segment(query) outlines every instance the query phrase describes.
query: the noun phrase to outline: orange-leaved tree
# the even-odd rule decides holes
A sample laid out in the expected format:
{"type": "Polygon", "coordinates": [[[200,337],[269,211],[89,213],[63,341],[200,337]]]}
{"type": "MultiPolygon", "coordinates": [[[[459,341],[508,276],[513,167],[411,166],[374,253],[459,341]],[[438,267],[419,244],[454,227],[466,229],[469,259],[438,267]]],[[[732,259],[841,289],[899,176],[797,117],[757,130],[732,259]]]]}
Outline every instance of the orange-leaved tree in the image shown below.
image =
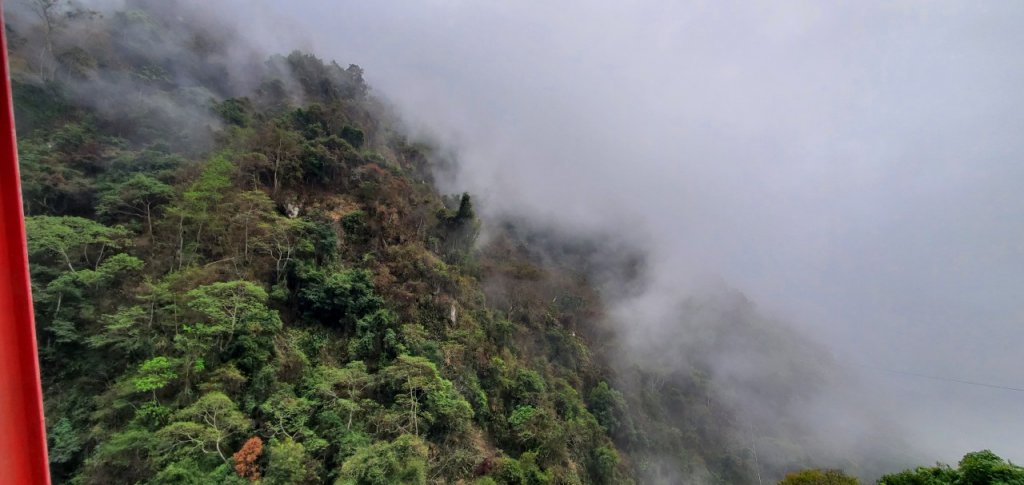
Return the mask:
{"type": "Polygon", "coordinates": [[[254,436],[246,441],[240,450],[233,454],[234,464],[234,469],[239,476],[254,482],[260,479],[260,474],[259,467],[256,463],[263,451],[263,442],[260,437],[254,436]]]}

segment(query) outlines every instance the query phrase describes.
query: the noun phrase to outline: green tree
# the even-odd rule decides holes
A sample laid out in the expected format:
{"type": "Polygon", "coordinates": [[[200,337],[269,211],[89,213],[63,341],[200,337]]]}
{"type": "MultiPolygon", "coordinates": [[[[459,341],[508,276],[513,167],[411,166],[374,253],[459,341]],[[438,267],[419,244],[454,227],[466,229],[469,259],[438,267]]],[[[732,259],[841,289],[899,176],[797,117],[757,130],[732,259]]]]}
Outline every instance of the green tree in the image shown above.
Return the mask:
{"type": "Polygon", "coordinates": [[[233,250],[234,258],[248,264],[252,263],[252,259],[262,245],[265,238],[280,217],[274,212],[274,203],[263,191],[253,190],[240,193],[226,201],[223,208],[230,214],[228,218],[229,228],[226,235],[233,250]]]}
{"type": "Polygon", "coordinates": [[[172,187],[146,174],[136,173],[122,181],[110,184],[101,192],[96,208],[98,214],[113,218],[123,217],[140,218],[145,221],[147,235],[152,238],[154,230],[154,217],[156,209],[160,206],[170,201],[174,195],[172,187]]]}
{"type": "Polygon", "coordinates": [[[299,274],[300,288],[298,292],[299,302],[310,317],[329,325],[354,325],[360,318],[383,307],[383,300],[375,294],[370,273],[364,270],[348,270],[332,271],[308,266],[300,269],[299,274]]]}
{"type": "Polygon", "coordinates": [[[252,368],[258,368],[269,358],[273,335],[283,327],[277,312],[265,306],[269,296],[265,290],[254,283],[242,280],[236,280],[200,286],[186,293],[188,307],[194,317],[191,323],[183,325],[174,339],[174,345],[183,356],[183,366],[186,390],[189,386],[192,374],[201,371],[208,357],[224,360],[231,356],[236,355],[241,358],[240,363],[252,368]]]}
{"type": "Polygon", "coordinates": [[[47,433],[48,439],[48,456],[50,463],[69,463],[82,448],[82,440],[70,420],[66,417],[62,417],[58,421],[47,433]]]}
{"type": "Polygon", "coordinates": [[[310,240],[304,237],[304,233],[309,227],[309,223],[300,219],[290,219],[285,217],[275,216],[261,221],[260,228],[265,235],[258,243],[258,249],[271,257],[274,262],[275,282],[280,283],[284,280],[292,266],[293,261],[301,251],[312,252],[314,249],[310,240]]]}
{"type": "Polygon", "coordinates": [[[152,328],[147,328],[147,323],[150,319],[150,314],[141,306],[134,305],[120,308],[116,312],[104,315],[101,319],[103,328],[87,338],[90,347],[102,349],[112,349],[123,355],[131,355],[143,353],[153,348],[156,343],[152,328]]]}
{"type": "Polygon", "coordinates": [[[798,472],[789,473],[783,480],[779,482],[779,485],[858,485],[859,481],[855,478],[844,474],[842,471],[836,470],[809,469],[798,472]]]}
{"type": "Polygon", "coordinates": [[[175,421],[161,429],[156,435],[163,443],[165,453],[196,452],[207,455],[215,455],[226,463],[236,437],[248,432],[251,428],[251,420],[243,414],[229,397],[219,392],[210,392],[192,404],[174,414],[175,421]]]}
{"type": "Polygon", "coordinates": [[[396,315],[388,309],[379,309],[365,316],[356,321],[356,330],[354,338],[349,342],[349,351],[354,357],[367,360],[375,359],[379,361],[389,360],[405,351],[404,345],[399,341],[397,330],[398,324],[396,315]]]}
{"type": "MultiPolygon", "coordinates": [[[[55,270],[58,275],[43,286],[35,295],[36,313],[44,328],[52,333],[60,343],[78,342],[81,338],[80,331],[100,317],[100,303],[106,303],[97,297],[123,285],[129,275],[139,272],[143,266],[143,260],[124,253],[118,253],[103,260],[102,254],[96,257],[101,261],[94,270],[90,268],[60,272],[55,270]]],[[[37,285],[44,281],[43,276],[35,279],[37,285]]]]}
{"type": "Polygon", "coordinates": [[[321,399],[340,408],[347,415],[345,429],[351,431],[354,416],[360,408],[360,401],[364,393],[373,383],[373,378],[367,371],[366,365],[361,361],[352,361],[342,368],[325,365],[316,367],[307,381],[307,386],[321,399]]]}
{"type": "Polygon", "coordinates": [[[242,331],[251,334],[271,333],[281,328],[281,322],[277,313],[266,306],[268,295],[264,289],[249,281],[238,280],[205,285],[188,292],[188,307],[197,313],[197,323],[186,328],[186,332],[199,337],[210,339],[217,350],[224,351],[229,347],[238,332],[242,331]]]}
{"type": "Polygon", "coordinates": [[[314,403],[309,399],[297,396],[289,389],[283,389],[276,392],[259,407],[267,418],[266,425],[271,436],[281,439],[298,440],[315,437],[314,433],[308,428],[307,424],[312,415],[314,403]]]}
{"type": "MultiPolygon", "coordinates": [[[[52,143],[44,139],[22,137],[19,130],[18,149],[26,216],[46,213],[55,214],[78,213],[90,205],[95,187],[95,180],[87,176],[80,164],[74,163],[52,149],[52,143]]],[[[40,89],[39,97],[58,97],[58,95],[40,89]]],[[[24,117],[18,117],[18,129],[22,129],[24,117]]]]}
{"type": "Polygon", "coordinates": [[[1024,485],[1024,468],[1015,465],[1004,460],[989,450],[985,450],[966,454],[959,463],[959,470],[961,478],[959,483],[965,485],[986,485],[990,484],[1009,485],[1024,485]]]}
{"type": "Polygon", "coordinates": [[[387,485],[396,484],[421,485],[426,483],[426,475],[428,447],[419,437],[405,434],[400,436],[391,442],[378,442],[359,450],[343,463],[336,485],[387,485]]]}
{"type": "Polygon", "coordinates": [[[362,147],[365,139],[365,136],[362,130],[351,126],[345,125],[340,132],[340,137],[350,144],[353,147],[357,149],[362,147]]]}
{"type": "Polygon", "coordinates": [[[270,122],[259,127],[255,139],[255,151],[260,154],[264,164],[256,167],[269,175],[273,195],[277,193],[281,186],[287,183],[296,182],[302,179],[301,157],[304,141],[300,133],[288,129],[280,123],[270,122]]]}
{"type": "Polygon", "coordinates": [[[128,483],[138,483],[148,480],[157,471],[156,462],[159,456],[160,440],[150,430],[134,427],[130,427],[125,430],[113,433],[101,441],[85,462],[81,477],[83,482],[89,484],[128,483]]]}
{"type": "Polygon", "coordinates": [[[594,448],[592,458],[594,463],[595,479],[596,483],[605,483],[609,484],[616,483],[617,473],[616,471],[620,461],[619,455],[613,447],[609,446],[602,446],[594,448]]]}
{"type": "Polygon", "coordinates": [[[626,404],[623,395],[618,391],[610,387],[607,382],[602,381],[591,391],[590,398],[590,407],[592,412],[602,426],[612,435],[619,435],[623,426],[623,422],[626,418],[626,404]]]}
{"type": "Polygon", "coordinates": [[[435,365],[423,357],[404,355],[399,355],[392,364],[381,370],[380,374],[385,388],[393,393],[395,406],[401,411],[400,416],[396,423],[398,431],[418,436],[421,431],[463,431],[474,415],[471,406],[454,388],[451,382],[441,377],[435,365]]]}
{"type": "Polygon", "coordinates": [[[252,115],[252,104],[248,98],[229,98],[220,103],[216,104],[212,109],[226,122],[241,127],[246,127],[251,123],[252,115]]]}
{"type": "Polygon", "coordinates": [[[941,463],[931,467],[922,467],[893,474],[885,475],[878,480],[879,485],[1024,485],[1024,468],[1013,464],[1004,460],[989,450],[967,453],[959,462],[959,466],[955,469],[941,463]]]}
{"type": "Polygon", "coordinates": [[[98,267],[108,251],[122,249],[130,245],[130,233],[123,228],[106,226],[91,220],[78,217],[35,216],[26,218],[25,222],[29,255],[37,257],[35,261],[48,256],[55,257],[72,272],[84,265],[98,267]]]}
{"type": "Polygon", "coordinates": [[[209,159],[198,178],[184,190],[182,194],[167,211],[175,223],[174,251],[178,270],[192,263],[199,249],[224,249],[215,243],[223,240],[229,215],[218,211],[225,198],[230,192],[237,169],[229,157],[229,153],[219,153],[209,159]],[[205,246],[203,241],[209,241],[205,246]]]}
{"type": "Polygon", "coordinates": [[[878,484],[883,485],[953,485],[958,483],[959,478],[959,474],[957,470],[951,468],[947,465],[939,464],[933,467],[919,467],[913,470],[906,470],[898,473],[885,475],[879,479],[878,484]]]}
{"type": "Polygon", "coordinates": [[[178,376],[174,369],[176,363],[167,357],[163,356],[158,356],[145,361],[140,365],[135,378],[131,381],[136,390],[140,392],[153,392],[153,401],[156,401],[156,391],[166,386],[178,376]]]}
{"type": "Polygon", "coordinates": [[[269,462],[266,470],[265,481],[271,485],[287,485],[304,483],[308,474],[307,465],[308,459],[304,445],[289,438],[281,440],[271,440],[269,448],[269,462]]]}

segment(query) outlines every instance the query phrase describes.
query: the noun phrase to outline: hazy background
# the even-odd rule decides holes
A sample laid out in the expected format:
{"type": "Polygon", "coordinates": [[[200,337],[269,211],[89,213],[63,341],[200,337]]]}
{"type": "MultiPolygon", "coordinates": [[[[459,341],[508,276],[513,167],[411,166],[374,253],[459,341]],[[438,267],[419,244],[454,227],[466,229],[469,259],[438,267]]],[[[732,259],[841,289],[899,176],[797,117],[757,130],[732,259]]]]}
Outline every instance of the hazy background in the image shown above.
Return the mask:
{"type": "Polygon", "coordinates": [[[1024,463],[1024,393],[883,373],[880,368],[1024,388],[1021,345],[1024,340],[1024,64],[1024,4],[1017,2],[794,2],[763,4],[720,2],[623,2],[611,7],[588,2],[347,2],[309,1],[248,3],[272,16],[259,16],[267,48],[301,45],[327,57],[362,65],[377,93],[391,99],[410,121],[446,138],[459,153],[463,169],[452,186],[478,193],[485,211],[507,211],[632,233],[650,247],[657,285],[680,293],[702,281],[719,279],[746,292],[765,312],[792,320],[827,345],[840,362],[864,372],[870,397],[907,423],[911,438],[939,459],[954,461],[967,450],[987,448],[1024,463]]]}
{"type": "MultiPolygon", "coordinates": [[[[985,448],[1024,463],[1024,393],[907,376],[896,371],[1024,388],[1024,277],[1024,28],[1024,3],[1009,2],[623,2],[607,7],[593,2],[387,1],[209,1],[260,50],[310,49],[320,56],[361,65],[376,93],[392,101],[415,129],[440,137],[459,155],[460,171],[448,187],[474,192],[487,214],[513,213],[565,226],[618,232],[648,251],[652,272],[645,312],[656,316],[659,306],[711,282],[739,288],[767,314],[791,321],[826,346],[839,362],[866,380],[860,397],[906,425],[907,438],[927,457],[955,462],[966,451],[985,448]]],[[[635,325],[660,325],[639,313],[635,325]]]]}

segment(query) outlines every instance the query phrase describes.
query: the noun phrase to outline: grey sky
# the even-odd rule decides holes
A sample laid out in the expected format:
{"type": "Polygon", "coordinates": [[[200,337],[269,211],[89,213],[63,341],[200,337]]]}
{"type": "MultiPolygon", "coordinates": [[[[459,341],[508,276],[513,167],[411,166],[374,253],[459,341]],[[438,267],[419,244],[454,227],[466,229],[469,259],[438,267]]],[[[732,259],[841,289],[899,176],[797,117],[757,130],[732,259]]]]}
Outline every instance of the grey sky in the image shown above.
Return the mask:
{"type": "MultiPolygon", "coordinates": [[[[673,290],[717,277],[744,291],[768,312],[794,321],[829,346],[842,362],[1024,387],[1024,89],[1024,2],[748,2],[690,1],[609,2],[373,1],[262,1],[259,7],[275,14],[258,24],[271,48],[309,47],[322,56],[362,65],[376,91],[394,102],[407,119],[446,139],[458,151],[464,167],[453,187],[478,193],[486,210],[515,212],[562,222],[631,231],[650,248],[659,286],[673,290]]],[[[970,449],[987,448],[1024,463],[1024,394],[916,379],[868,370],[869,390],[911,426],[915,439],[942,459],[954,460],[970,449]]]]}

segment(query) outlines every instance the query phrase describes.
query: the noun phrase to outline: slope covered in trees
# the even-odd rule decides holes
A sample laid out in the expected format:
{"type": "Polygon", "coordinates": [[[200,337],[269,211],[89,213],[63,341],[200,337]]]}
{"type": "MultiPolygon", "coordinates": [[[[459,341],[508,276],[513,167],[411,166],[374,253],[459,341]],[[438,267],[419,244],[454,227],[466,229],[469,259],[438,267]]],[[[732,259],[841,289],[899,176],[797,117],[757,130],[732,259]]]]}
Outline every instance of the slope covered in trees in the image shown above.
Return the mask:
{"type": "Polygon", "coordinates": [[[507,308],[489,304],[480,281],[489,273],[521,273],[512,278],[534,280],[541,272],[524,261],[490,263],[473,250],[479,227],[469,194],[443,198],[432,185],[431,149],[409,141],[368,89],[357,66],[344,67],[298,52],[245,66],[248,85],[230,84],[229,43],[155,3],[136,2],[128,10],[101,15],[63,4],[38,3],[50,24],[10,24],[25,201],[53,471],[56,482],[95,483],[320,483],[410,483],[470,481],[512,483],[623,483],[628,471],[602,425],[583,398],[601,382],[586,349],[564,324],[581,316],[576,308],[543,306],[547,294],[509,295],[507,308]],[[527,328],[518,318],[538,318],[527,328]]]}
{"type": "MultiPolygon", "coordinates": [[[[572,235],[521,220],[479,221],[470,194],[440,194],[433,175],[451,163],[433,146],[409,138],[386,105],[374,97],[358,66],[343,67],[302,52],[267,57],[241,48],[239,39],[212,20],[168,2],[133,0],[120,11],[98,13],[72,3],[33,0],[10,13],[11,62],[52,471],[57,483],[509,483],[750,483],[781,478],[791,468],[823,465],[815,451],[826,447],[787,410],[822,386],[830,360],[804,341],[773,326],[736,292],[681,301],[668,332],[656,334],[643,354],[622,362],[621,324],[607,310],[608,301],[627,298],[642,280],[643,257],[598,238],[572,235]],[[761,365],[755,373],[721,371],[713,361],[738,353],[761,365]],[[752,414],[739,403],[756,398],[761,414],[752,414]],[[489,237],[477,240],[485,221],[489,237]]],[[[864,459],[830,456],[827,465],[865,469],[864,459]]]]}

